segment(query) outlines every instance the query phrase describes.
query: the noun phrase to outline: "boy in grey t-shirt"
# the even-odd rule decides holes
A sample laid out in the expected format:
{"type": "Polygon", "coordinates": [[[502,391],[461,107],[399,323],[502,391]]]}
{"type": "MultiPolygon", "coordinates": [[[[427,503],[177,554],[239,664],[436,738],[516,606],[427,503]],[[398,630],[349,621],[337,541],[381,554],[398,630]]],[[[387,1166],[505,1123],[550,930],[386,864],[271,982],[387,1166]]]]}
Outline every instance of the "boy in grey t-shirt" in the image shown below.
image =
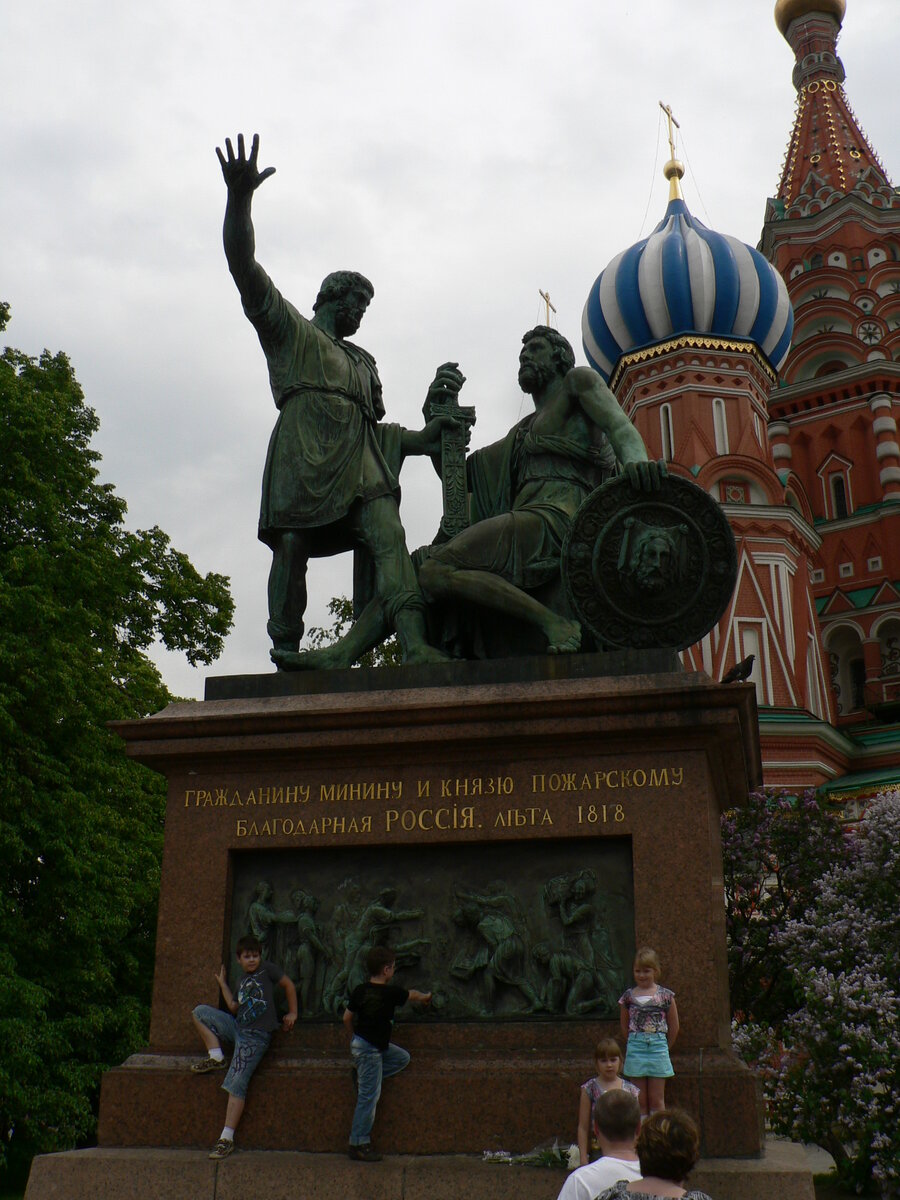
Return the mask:
{"type": "Polygon", "coordinates": [[[216,976],[228,1013],[208,1005],[198,1005],[191,1014],[195,1027],[208,1052],[208,1058],[191,1066],[194,1074],[201,1074],[224,1069],[225,1059],[220,1042],[225,1041],[234,1044],[234,1052],[222,1085],[229,1094],[224,1128],[209,1158],[220,1159],[230,1154],[234,1147],[234,1134],[242,1115],[250,1078],[267,1050],[273,1033],[279,1027],[274,1001],[274,988],[281,985],[287,994],[289,1009],[281,1024],[285,1031],[291,1031],[297,1018],[297,998],[294,984],[281,968],[261,957],[261,945],[255,937],[247,936],[237,941],[236,954],[243,973],[235,996],[228,986],[224,964],[216,976]]]}

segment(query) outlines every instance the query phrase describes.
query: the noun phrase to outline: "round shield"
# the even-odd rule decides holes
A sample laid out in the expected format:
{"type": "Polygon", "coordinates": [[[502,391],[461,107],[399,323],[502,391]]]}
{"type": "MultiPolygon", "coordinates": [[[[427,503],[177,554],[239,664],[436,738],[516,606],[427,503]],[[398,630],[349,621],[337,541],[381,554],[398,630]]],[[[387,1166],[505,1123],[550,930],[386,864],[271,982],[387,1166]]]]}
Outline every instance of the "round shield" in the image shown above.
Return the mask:
{"type": "Polygon", "coordinates": [[[659,491],[639,491],[623,474],[599,487],[580,506],[562,548],[562,574],[573,611],[603,647],[680,650],[694,644],[713,628],[725,610],[735,587],[737,568],[736,544],[729,524],[719,505],[703,489],[680,477],[666,476],[659,491]]]}

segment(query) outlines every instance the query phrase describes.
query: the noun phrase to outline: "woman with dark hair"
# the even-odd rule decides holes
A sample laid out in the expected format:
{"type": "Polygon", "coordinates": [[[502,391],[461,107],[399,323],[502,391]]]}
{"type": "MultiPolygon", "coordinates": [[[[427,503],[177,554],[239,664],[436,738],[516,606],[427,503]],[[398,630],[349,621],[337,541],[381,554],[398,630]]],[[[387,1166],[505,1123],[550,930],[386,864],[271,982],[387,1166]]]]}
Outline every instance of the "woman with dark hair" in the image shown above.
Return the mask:
{"type": "Polygon", "coordinates": [[[706,1193],[694,1189],[686,1190],[682,1185],[699,1158],[699,1130],[690,1116],[681,1109],[667,1109],[653,1114],[642,1126],[635,1147],[640,1164],[642,1179],[631,1182],[621,1180],[598,1196],[596,1200],[649,1200],[660,1197],[688,1200],[712,1200],[706,1193]]]}

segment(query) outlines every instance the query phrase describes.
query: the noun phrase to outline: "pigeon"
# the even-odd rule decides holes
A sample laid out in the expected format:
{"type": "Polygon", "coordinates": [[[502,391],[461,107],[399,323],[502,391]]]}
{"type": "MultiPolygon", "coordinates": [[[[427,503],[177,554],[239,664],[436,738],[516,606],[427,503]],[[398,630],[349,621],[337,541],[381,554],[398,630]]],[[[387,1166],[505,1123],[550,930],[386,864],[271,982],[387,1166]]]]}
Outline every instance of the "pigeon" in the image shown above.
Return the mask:
{"type": "Polygon", "coordinates": [[[746,658],[738,663],[723,677],[722,682],[727,683],[747,681],[752,671],[755,655],[751,654],[746,658]]]}

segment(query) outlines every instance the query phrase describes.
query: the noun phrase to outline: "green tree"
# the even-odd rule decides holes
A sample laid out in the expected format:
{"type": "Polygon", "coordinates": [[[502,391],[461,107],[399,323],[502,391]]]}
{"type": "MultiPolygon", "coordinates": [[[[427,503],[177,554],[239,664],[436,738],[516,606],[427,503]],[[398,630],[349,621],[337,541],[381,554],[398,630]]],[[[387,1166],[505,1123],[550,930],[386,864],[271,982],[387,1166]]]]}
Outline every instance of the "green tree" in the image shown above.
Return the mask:
{"type": "MultiPolygon", "coordinates": [[[[316,649],[333,644],[341,638],[353,622],[353,603],[347,596],[332,597],[328,604],[328,612],[335,619],[329,627],[310,627],[307,633],[307,644],[304,648],[316,649]]],[[[363,667],[388,666],[400,666],[402,661],[401,649],[397,637],[393,635],[383,643],[364,654],[356,665],[363,667]]]]}
{"type": "MultiPolygon", "coordinates": [[[[106,728],[109,720],[143,717],[171,699],[146,652],[156,637],[197,664],[212,661],[220,652],[234,611],[226,577],[199,574],[159,528],[130,533],[122,524],[126,506],[109,484],[100,483],[90,440],[98,425],[65,355],[45,352],[37,360],[8,347],[0,356],[0,879],[0,1170],[11,1184],[21,1180],[34,1153],[71,1146],[92,1135],[100,1074],[142,1045],[147,1033],[165,792],[162,778],[126,758],[122,742],[106,728]]],[[[0,304],[0,331],[7,325],[8,307],[0,304]]]]}

